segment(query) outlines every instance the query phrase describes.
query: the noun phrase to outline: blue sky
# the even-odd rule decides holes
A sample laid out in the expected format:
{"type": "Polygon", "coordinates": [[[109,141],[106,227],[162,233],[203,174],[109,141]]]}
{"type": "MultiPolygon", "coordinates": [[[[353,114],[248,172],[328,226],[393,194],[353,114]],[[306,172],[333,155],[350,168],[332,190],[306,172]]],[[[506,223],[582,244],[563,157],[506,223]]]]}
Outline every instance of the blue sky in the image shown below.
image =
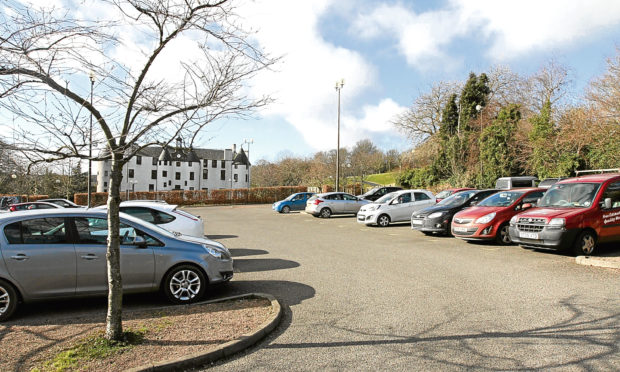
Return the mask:
{"type": "Polygon", "coordinates": [[[268,0],[248,5],[240,10],[252,28],[259,29],[257,40],[265,50],[284,57],[279,70],[254,82],[256,89],[272,93],[277,100],[276,104],[256,115],[255,119],[215,123],[201,136],[203,147],[226,147],[252,137],[251,160],[264,159],[273,161],[286,154],[301,156],[336,147],[337,96],[334,87],[336,80],[344,77],[345,85],[342,91],[341,145],[351,147],[358,139],[369,138],[384,150],[394,148],[405,151],[411,144],[390,125],[390,120],[436,81],[464,81],[470,71],[477,73],[486,72],[496,65],[503,65],[520,74],[532,74],[552,59],[570,68],[576,93],[580,94],[591,79],[601,74],[606,69],[606,58],[612,57],[620,43],[620,1],[521,1],[517,2],[464,0],[444,1],[378,1],[328,0],[307,2],[268,0]]]}

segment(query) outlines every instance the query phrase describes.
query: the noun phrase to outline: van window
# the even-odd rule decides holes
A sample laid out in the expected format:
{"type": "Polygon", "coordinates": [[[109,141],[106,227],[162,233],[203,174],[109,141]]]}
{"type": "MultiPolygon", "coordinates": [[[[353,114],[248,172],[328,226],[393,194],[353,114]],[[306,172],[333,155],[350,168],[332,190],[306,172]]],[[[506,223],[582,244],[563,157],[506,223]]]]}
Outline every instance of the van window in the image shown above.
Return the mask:
{"type": "Polygon", "coordinates": [[[608,185],[602,196],[601,202],[608,198],[610,198],[612,202],[612,208],[620,208],[620,181],[618,181],[608,185]]]}
{"type": "Polygon", "coordinates": [[[525,187],[530,187],[534,186],[534,184],[533,180],[513,179],[512,182],[512,188],[525,187]]]}
{"type": "Polygon", "coordinates": [[[4,230],[5,235],[10,244],[62,244],[67,243],[65,224],[64,218],[38,218],[14,223],[6,226],[4,230]]]}
{"type": "Polygon", "coordinates": [[[505,179],[498,179],[496,182],[496,188],[501,189],[509,189],[511,188],[510,181],[511,180],[505,179]]]}

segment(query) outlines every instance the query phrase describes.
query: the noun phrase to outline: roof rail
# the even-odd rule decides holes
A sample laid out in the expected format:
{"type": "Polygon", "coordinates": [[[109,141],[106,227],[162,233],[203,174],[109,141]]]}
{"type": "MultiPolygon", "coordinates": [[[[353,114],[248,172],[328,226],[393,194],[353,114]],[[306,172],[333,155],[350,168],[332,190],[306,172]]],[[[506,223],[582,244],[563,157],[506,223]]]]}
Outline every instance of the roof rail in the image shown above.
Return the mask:
{"type": "Polygon", "coordinates": [[[617,172],[620,173],[620,168],[612,168],[610,169],[603,169],[585,170],[581,170],[575,171],[576,175],[578,176],[582,174],[595,173],[613,173],[617,172]]]}

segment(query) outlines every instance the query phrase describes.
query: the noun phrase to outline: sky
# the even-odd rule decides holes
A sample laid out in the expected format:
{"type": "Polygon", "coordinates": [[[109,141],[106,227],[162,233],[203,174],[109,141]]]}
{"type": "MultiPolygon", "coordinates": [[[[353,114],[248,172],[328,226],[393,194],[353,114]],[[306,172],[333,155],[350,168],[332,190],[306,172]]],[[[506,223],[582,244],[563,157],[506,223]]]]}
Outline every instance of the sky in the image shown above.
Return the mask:
{"type": "MultiPolygon", "coordinates": [[[[256,31],[254,42],[271,55],[283,58],[271,71],[263,72],[248,82],[252,94],[269,94],[276,101],[245,120],[220,120],[209,125],[198,138],[197,148],[227,148],[251,139],[250,160],[254,163],[260,159],[275,161],[285,156],[311,156],[314,152],[335,149],[337,136],[338,93],[335,88],[336,82],[345,79],[340,94],[341,123],[340,146],[351,148],[358,140],[369,139],[383,150],[395,149],[405,151],[411,147],[411,142],[391,124],[395,116],[407,109],[417,97],[439,81],[465,81],[470,71],[479,74],[499,65],[525,75],[534,73],[552,59],[570,68],[576,92],[582,92],[589,82],[606,71],[606,58],[614,56],[620,44],[620,1],[614,0],[524,0],[518,1],[472,0],[421,1],[358,0],[238,0],[238,11],[245,27],[256,31]]],[[[46,4],[71,5],[77,13],[96,12],[77,0],[45,0],[46,4]]],[[[121,55],[126,58],[135,46],[129,44],[121,55]]],[[[43,0],[17,0],[37,3],[43,0]]],[[[182,43],[175,47],[188,50],[182,43]]]]}

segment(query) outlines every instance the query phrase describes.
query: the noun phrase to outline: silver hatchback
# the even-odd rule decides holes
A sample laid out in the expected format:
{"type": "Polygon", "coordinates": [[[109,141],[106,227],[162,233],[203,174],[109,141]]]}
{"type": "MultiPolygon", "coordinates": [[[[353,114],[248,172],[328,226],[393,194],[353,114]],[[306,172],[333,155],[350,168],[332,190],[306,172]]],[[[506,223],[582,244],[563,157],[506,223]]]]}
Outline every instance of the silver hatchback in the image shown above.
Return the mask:
{"type": "MultiPolygon", "coordinates": [[[[47,299],[107,295],[106,243],[108,232],[106,211],[78,209],[56,209],[2,214],[0,221],[0,321],[7,319],[13,314],[19,301],[27,302],[47,299]]],[[[207,285],[225,282],[233,277],[233,262],[230,252],[220,243],[207,239],[173,234],[157,226],[121,213],[121,271],[124,293],[148,292],[161,290],[173,303],[190,303],[198,300],[204,295],[207,285]]]]}
{"type": "Polygon", "coordinates": [[[318,194],[309,199],[306,204],[305,212],[317,217],[329,218],[332,214],[357,214],[360,208],[365,205],[371,202],[343,192],[330,192],[328,193],[318,194]]]}

